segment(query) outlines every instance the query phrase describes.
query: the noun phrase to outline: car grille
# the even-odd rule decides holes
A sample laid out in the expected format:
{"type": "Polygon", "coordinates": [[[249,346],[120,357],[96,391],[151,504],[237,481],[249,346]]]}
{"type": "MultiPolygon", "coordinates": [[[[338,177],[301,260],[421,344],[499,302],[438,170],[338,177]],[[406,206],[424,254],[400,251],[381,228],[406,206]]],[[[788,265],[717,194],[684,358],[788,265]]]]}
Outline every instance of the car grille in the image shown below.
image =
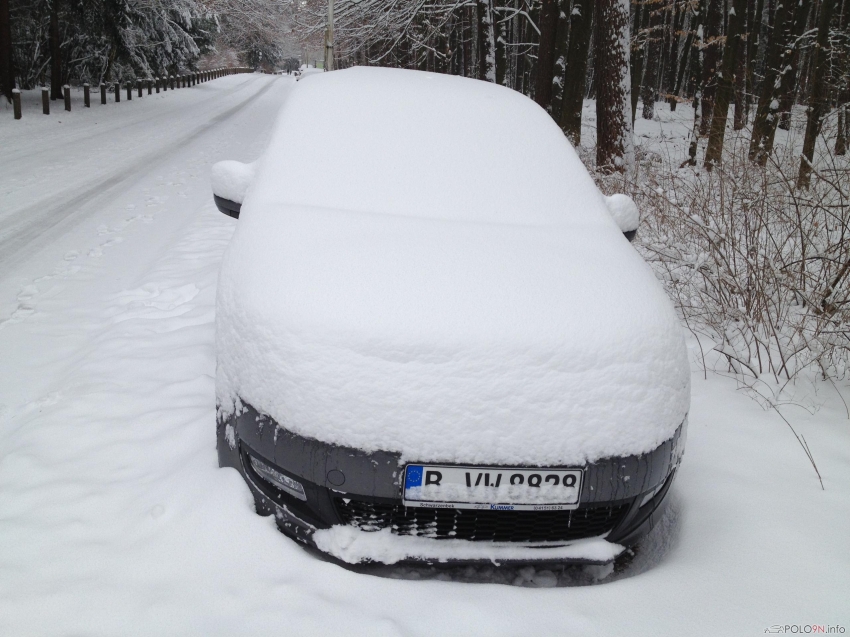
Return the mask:
{"type": "Polygon", "coordinates": [[[601,535],[615,527],[627,512],[629,504],[558,511],[506,511],[416,508],[344,498],[335,498],[335,504],[339,515],[344,523],[370,532],[390,528],[394,534],[443,539],[460,539],[476,541],[525,542],[568,541],[601,535]]]}

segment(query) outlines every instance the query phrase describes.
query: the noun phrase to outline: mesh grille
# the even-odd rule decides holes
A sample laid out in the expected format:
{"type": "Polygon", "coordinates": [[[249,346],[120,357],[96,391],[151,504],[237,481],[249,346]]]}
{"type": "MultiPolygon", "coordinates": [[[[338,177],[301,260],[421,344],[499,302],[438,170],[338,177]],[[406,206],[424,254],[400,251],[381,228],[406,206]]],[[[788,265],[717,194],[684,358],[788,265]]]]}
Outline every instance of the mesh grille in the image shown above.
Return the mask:
{"type": "Polygon", "coordinates": [[[602,535],[621,521],[628,509],[628,504],[559,511],[506,511],[416,508],[344,498],[335,498],[336,509],[344,523],[370,532],[390,527],[393,533],[440,539],[461,539],[477,541],[519,542],[567,541],[602,535]]]}

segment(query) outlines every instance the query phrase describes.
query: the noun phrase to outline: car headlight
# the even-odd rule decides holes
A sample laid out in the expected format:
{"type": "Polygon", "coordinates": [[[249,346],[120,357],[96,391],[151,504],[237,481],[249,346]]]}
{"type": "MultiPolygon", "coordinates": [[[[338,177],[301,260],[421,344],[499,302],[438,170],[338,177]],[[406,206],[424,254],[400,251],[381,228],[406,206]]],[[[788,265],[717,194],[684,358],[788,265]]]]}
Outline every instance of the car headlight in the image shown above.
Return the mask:
{"type": "Polygon", "coordinates": [[[278,471],[264,462],[253,456],[249,456],[251,465],[253,469],[257,474],[283,491],[301,500],[307,501],[306,495],[302,484],[278,471]]]}

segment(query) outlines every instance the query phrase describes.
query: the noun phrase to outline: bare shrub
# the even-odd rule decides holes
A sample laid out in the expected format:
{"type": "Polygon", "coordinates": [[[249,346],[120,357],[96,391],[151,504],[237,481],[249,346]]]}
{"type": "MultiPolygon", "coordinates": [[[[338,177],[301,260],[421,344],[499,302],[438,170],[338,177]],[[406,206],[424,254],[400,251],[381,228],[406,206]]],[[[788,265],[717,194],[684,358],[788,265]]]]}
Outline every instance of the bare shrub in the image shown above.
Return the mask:
{"type": "Polygon", "coordinates": [[[778,149],[763,169],[748,162],[745,134],[729,139],[723,163],[712,172],[680,166],[669,158],[645,153],[637,175],[629,178],[595,175],[604,192],[625,192],[634,198],[643,215],[636,245],[663,282],[688,328],[727,362],[730,371],[773,405],[804,378],[845,379],[848,375],[848,352],[850,348],[850,173],[846,159],[830,153],[824,142],[809,189],[797,190],[794,184],[799,157],[792,144],[778,149]]]}

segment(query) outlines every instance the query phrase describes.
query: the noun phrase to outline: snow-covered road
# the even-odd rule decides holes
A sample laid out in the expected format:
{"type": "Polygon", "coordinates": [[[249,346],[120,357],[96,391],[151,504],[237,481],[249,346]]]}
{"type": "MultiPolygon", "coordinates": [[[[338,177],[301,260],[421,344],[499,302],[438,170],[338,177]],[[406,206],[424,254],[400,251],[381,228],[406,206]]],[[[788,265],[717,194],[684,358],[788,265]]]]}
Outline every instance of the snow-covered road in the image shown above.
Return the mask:
{"type": "Polygon", "coordinates": [[[596,586],[568,586],[592,581],[597,571],[481,568],[454,570],[391,568],[365,575],[316,559],[279,533],[271,520],[254,515],[248,490],[234,471],[217,469],[214,428],[214,302],[218,265],[236,222],[215,211],[209,188],[209,165],[221,159],[253,160],[262,150],[275,114],[293,84],[291,78],[247,75],[223,78],[198,87],[57,116],[0,121],[0,513],[0,635],[566,635],[757,635],[773,624],[840,624],[850,630],[850,419],[839,396],[826,386],[816,415],[790,406],[782,411],[807,439],[824,479],[825,492],[783,420],[737,392],[732,380],[695,372],[688,447],[666,520],[642,547],[629,568],[596,586]]]}

